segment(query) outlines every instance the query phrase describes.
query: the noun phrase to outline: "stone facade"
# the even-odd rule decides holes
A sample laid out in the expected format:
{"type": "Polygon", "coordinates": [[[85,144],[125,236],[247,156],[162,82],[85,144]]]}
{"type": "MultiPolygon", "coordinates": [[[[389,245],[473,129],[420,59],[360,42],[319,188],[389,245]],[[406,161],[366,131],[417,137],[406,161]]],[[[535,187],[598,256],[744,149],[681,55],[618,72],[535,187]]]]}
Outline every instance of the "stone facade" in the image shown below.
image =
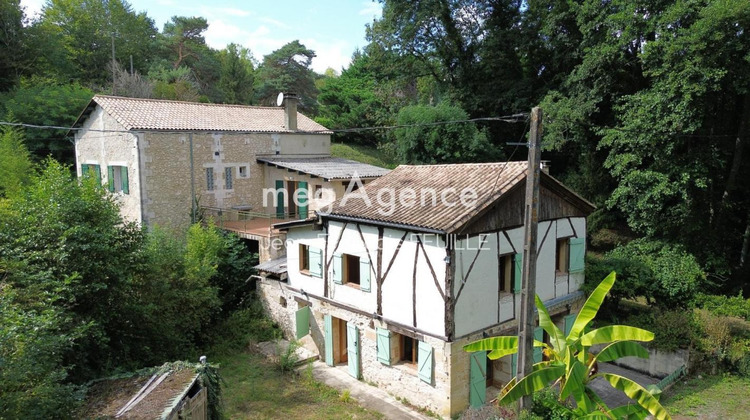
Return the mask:
{"type": "MultiPolygon", "coordinates": [[[[398,363],[395,348],[398,344],[395,339],[391,341],[392,365],[388,366],[379,362],[377,355],[376,328],[389,328],[388,324],[370,315],[319,299],[276,280],[264,279],[257,283],[260,298],[267,314],[278,323],[286,337],[293,338],[296,332],[295,312],[304,306],[309,306],[311,311],[310,324],[310,334],[314,346],[311,350],[323,354],[325,347],[324,315],[355,323],[359,330],[361,380],[373,384],[419,407],[428,409],[446,418],[452,418],[468,408],[470,388],[470,354],[463,350],[463,346],[486,336],[517,335],[517,319],[507,321],[482,331],[451,341],[418,333],[414,334],[419,340],[427,343],[433,348],[433,376],[430,384],[420,380],[413,365],[398,363]]],[[[583,296],[564,305],[551,308],[550,314],[558,327],[564,329],[563,317],[570,313],[576,313],[583,303],[583,296]]],[[[497,386],[503,385],[512,378],[510,356],[492,362],[494,379],[497,386]]],[[[334,348],[340,347],[335,334],[334,348]]]]}

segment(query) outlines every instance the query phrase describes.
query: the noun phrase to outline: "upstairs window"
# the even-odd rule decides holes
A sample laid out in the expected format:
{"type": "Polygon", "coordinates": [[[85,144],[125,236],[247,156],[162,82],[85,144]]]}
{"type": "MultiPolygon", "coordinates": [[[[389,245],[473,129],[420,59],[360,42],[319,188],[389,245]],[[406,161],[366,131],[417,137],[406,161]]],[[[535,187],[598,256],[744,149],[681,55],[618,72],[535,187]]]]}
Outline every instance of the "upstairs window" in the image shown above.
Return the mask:
{"type": "Polygon", "coordinates": [[[128,169],[126,166],[108,166],[108,188],[110,192],[117,193],[129,194],[128,169]]]}
{"type": "Polygon", "coordinates": [[[499,294],[507,293],[511,292],[511,288],[513,284],[514,271],[513,258],[513,254],[508,254],[500,257],[499,266],[499,279],[498,290],[499,294]]]}
{"type": "Polygon", "coordinates": [[[303,274],[318,278],[322,277],[322,250],[303,244],[299,244],[299,271],[303,274]]]}
{"type": "Polygon", "coordinates": [[[348,284],[360,288],[360,290],[370,292],[371,268],[368,258],[361,258],[357,256],[348,254],[334,254],[333,261],[333,270],[332,277],[334,282],[338,284],[348,284]]]}
{"type": "Polygon", "coordinates": [[[97,185],[101,185],[102,182],[101,169],[100,165],[96,164],[82,164],[81,167],[82,176],[90,175],[96,179],[97,185]]]}
{"type": "Polygon", "coordinates": [[[225,189],[229,189],[227,190],[233,189],[233,168],[231,167],[226,167],[225,170],[225,189]]]}
{"type": "Polygon", "coordinates": [[[206,168],[206,188],[209,192],[214,190],[214,169],[212,168],[206,168]]]}

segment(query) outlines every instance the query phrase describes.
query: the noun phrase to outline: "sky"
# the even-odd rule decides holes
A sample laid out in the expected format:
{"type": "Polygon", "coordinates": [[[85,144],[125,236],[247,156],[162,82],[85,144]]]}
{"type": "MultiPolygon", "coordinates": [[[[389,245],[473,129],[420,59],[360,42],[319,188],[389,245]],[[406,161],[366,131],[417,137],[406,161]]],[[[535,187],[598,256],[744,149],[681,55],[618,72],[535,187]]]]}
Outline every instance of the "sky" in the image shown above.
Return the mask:
{"type": "MultiPolygon", "coordinates": [[[[220,50],[232,41],[250,49],[257,60],[262,61],[263,56],[296,39],[310,49],[314,50],[317,56],[312,61],[312,69],[321,74],[329,67],[339,72],[348,65],[355,49],[365,46],[365,25],[380,17],[382,7],[380,3],[370,0],[244,0],[213,0],[209,2],[193,0],[128,0],[136,12],[144,11],[154,20],[159,31],[172,16],[201,16],[207,19],[209,27],[205,34],[207,44],[220,50]]],[[[26,7],[27,15],[33,16],[41,10],[46,0],[21,0],[22,6],[26,7]]]]}

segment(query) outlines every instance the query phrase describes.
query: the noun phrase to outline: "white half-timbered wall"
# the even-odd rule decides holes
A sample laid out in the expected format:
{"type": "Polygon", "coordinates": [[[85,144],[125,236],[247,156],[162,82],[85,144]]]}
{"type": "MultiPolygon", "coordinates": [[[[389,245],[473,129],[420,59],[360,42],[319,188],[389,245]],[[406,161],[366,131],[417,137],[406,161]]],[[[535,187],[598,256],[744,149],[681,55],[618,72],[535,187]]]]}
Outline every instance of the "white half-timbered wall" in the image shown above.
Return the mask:
{"type": "MultiPolygon", "coordinates": [[[[458,237],[456,241],[456,278],[454,282],[454,297],[457,297],[455,308],[455,336],[460,337],[512,319],[520,314],[520,294],[511,291],[499,294],[499,256],[518,253],[523,253],[524,237],[524,227],[489,233],[467,238],[458,237]]],[[[576,292],[584,281],[584,272],[572,270],[556,272],[556,248],[558,239],[573,238],[585,239],[586,221],[584,217],[570,218],[545,221],[539,223],[537,245],[541,245],[538,251],[536,292],[544,302],[576,292]]]]}
{"type": "MultiPolygon", "coordinates": [[[[386,322],[391,321],[439,336],[445,336],[445,291],[446,253],[444,240],[437,235],[410,233],[395,229],[384,228],[383,239],[382,269],[384,274],[390,265],[382,286],[382,317],[386,322]],[[418,250],[416,267],[416,288],[414,282],[414,262],[418,250]],[[418,249],[418,236],[423,245],[418,249]]],[[[378,286],[376,281],[378,236],[378,227],[331,221],[328,227],[328,292],[326,297],[369,313],[377,313],[378,286]],[[364,266],[370,266],[370,291],[365,291],[362,285],[338,284],[334,281],[334,255],[347,254],[359,257],[364,266]]],[[[299,269],[299,244],[303,244],[322,250],[327,246],[323,231],[315,231],[307,227],[290,229],[287,238],[287,267],[290,286],[318,296],[324,296],[323,278],[301,273],[299,269]]]]}

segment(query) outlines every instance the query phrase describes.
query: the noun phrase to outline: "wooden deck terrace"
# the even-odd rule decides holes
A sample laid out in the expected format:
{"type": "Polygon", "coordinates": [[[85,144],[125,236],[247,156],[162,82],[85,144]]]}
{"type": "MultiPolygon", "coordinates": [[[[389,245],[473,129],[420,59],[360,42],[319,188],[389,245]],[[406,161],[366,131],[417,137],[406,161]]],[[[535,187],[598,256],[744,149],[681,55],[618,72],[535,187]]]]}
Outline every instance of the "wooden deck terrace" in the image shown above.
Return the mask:
{"type": "Polygon", "coordinates": [[[279,230],[272,228],[274,224],[286,221],[292,220],[296,217],[280,218],[275,214],[269,214],[237,210],[233,209],[224,209],[208,207],[202,207],[204,217],[213,219],[214,223],[221,229],[237,233],[241,237],[253,239],[256,238],[269,238],[278,237],[280,234],[279,230]]]}

